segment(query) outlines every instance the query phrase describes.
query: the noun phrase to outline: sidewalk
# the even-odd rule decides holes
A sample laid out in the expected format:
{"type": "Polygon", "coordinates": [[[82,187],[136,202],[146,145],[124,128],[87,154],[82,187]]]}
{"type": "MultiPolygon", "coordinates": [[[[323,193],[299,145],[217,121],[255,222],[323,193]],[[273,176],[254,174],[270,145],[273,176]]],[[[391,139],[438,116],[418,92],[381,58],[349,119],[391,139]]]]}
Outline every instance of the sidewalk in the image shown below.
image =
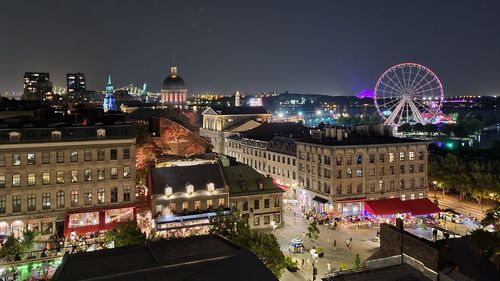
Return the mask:
{"type": "MultiPolygon", "coordinates": [[[[452,195],[446,194],[443,198],[442,192],[438,191],[436,195],[437,195],[438,204],[441,209],[451,208],[455,210],[465,216],[469,216],[469,214],[481,220],[484,216],[485,213],[491,206],[483,204],[481,210],[478,203],[464,200],[460,200],[458,195],[452,195]]],[[[428,194],[428,198],[433,201],[435,199],[433,190],[428,194]]]]}

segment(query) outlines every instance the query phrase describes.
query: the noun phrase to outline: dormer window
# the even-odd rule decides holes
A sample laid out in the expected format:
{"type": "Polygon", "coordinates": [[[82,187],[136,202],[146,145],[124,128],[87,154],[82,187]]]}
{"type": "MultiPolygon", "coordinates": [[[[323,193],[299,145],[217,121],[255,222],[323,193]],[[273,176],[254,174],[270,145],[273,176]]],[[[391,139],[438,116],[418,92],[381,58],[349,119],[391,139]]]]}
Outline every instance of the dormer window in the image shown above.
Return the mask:
{"type": "Polygon", "coordinates": [[[97,129],[97,137],[102,138],[104,138],[106,135],[106,130],[104,129],[97,129]]]}
{"type": "Polygon", "coordinates": [[[215,188],[214,183],[208,183],[207,186],[208,193],[209,191],[210,193],[214,191],[215,188]]]}
{"type": "Polygon", "coordinates": [[[264,188],[264,183],[262,181],[258,181],[258,186],[259,190],[265,189],[264,188]]]}
{"type": "Polygon", "coordinates": [[[172,187],[168,186],[165,188],[165,194],[168,198],[169,197],[172,195],[173,191],[172,192],[172,187]]]}
{"type": "Polygon", "coordinates": [[[18,142],[20,139],[20,135],[22,135],[18,132],[10,132],[9,135],[9,140],[12,142],[18,142]]]}
{"type": "Polygon", "coordinates": [[[52,131],[51,134],[53,140],[60,140],[61,138],[61,132],[59,131],[52,131]]]}
{"type": "Polygon", "coordinates": [[[192,184],[188,184],[186,187],[186,191],[189,195],[193,194],[194,190],[194,186],[192,184]]]}

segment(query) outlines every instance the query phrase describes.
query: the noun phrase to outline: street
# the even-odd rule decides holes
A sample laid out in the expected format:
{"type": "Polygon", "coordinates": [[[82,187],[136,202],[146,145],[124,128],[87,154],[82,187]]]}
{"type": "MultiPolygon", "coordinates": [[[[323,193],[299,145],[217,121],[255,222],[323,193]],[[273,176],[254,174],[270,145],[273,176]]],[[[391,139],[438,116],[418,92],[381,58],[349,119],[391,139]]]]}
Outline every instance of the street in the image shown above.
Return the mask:
{"type": "Polygon", "coordinates": [[[294,273],[285,270],[280,280],[292,281],[299,280],[301,281],[312,280],[311,254],[309,252],[312,246],[324,248],[324,257],[318,258],[316,266],[318,270],[318,274],[315,280],[320,280],[320,277],[327,273],[327,263],[330,263],[333,271],[338,270],[340,263],[345,263],[350,269],[356,254],[359,254],[362,262],[378,250],[379,244],[376,238],[377,228],[367,229],[355,229],[337,228],[337,230],[333,230],[324,225],[318,225],[320,232],[318,240],[313,243],[305,238],[304,240],[305,252],[301,254],[294,254],[288,250],[288,245],[293,237],[303,238],[303,233],[307,230],[308,223],[305,219],[301,217],[299,208],[295,209],[297,215],[294,219],[294,213],[291,209],[286,208],[284,214],[285,226],[276,230],[275,234],[283,252],[286,256],[290,256],[299,261],[300,270],[294,273]],[[350,251],[346,245],[346,240],[352,238],[352,247],[350,251]],[[334,248],[333,243],[336,239],[336,247],[334,248]],[[304,259],[304,266],[302,266],[302,259],[304,259]]]}

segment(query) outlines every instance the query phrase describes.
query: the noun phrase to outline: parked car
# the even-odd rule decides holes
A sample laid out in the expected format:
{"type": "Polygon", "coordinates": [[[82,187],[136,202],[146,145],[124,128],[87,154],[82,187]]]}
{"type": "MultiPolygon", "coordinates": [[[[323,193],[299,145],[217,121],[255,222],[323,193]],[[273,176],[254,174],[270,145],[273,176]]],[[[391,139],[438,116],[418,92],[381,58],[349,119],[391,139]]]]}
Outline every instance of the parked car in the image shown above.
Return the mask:
{"type": "Polygon", "coordinates": [[[463,218],[461,216],[454,213],[448,212],[444,212],[446,213],[442,213],[442,216],[444,216],[446,220],[454,223],[460,224],[464,222],[463,218]]]}

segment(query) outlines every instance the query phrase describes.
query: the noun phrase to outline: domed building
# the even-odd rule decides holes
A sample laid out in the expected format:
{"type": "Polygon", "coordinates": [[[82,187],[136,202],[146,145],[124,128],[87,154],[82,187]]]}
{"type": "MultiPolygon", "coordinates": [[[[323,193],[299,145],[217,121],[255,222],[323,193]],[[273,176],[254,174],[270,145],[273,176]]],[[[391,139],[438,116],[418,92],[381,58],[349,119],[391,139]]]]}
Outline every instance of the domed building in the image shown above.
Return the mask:
{"type": "Polygon", "coordinates": [[[184,81],[181,77],[177,75],[177,67],[172,65],[170,75],[164,79],[161,91],[161,101],[162,105],[169,106],[177,108],[186,108],[187,102],[187,89],[184,81]]]}

